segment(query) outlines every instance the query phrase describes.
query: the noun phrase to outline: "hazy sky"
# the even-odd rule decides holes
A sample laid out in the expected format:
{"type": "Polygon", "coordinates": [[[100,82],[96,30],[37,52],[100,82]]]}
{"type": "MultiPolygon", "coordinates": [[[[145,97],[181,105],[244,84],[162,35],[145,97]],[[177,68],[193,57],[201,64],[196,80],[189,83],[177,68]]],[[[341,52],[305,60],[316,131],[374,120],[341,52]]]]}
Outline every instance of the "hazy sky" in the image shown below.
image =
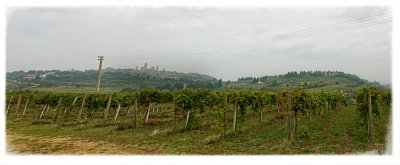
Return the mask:
{"type": "Polygon", "coordinates": [[[289,71],[316,70],[335,70],[358,75],[362,78],[383,83],[391,83],[391,22],[367,27],[363,25],[381,22],[390,19],[390,9],[379,7],[357,7],[273,8],[226,8],[150,7],[135,8],[129,7],[97,8],[67,8],[8,8],[6,48],[7,72],[18,70],[37,70],[98,69],[97,56],[104,56],[103,68],[109,67],[118,68],[134,68],[147,62],[149,66],[159,65],[160,69],[183,72],[195,72],[209,75],[226,80],[235,80],[239,77],[285,74],[289,71]],[[309,29],[308,33],[298,30],[309,29]],[[356,22],[367,21],[371,18],[371,22],[356,22]],[[286,33],[290,34],[278,36],[286,33]]]}

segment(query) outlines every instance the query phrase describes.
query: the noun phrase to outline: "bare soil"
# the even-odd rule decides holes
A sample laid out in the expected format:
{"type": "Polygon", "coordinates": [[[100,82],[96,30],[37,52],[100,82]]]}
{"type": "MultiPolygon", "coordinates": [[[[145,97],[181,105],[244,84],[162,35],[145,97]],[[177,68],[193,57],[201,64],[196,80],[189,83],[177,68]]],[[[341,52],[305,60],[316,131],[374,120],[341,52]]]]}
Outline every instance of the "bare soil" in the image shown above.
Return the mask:
{"type": "Polygon", "coordinates": [[[96,142],[83,139],[67,137],[60,136],[54,137],[45,136],[39,137],[31,136],[23,134],[7,133],[7,154],[46,154],[57,155],[61,154],[66,155],[70,154],[79,155],[79,154],[94,155],[100,154],[101,155],[111,154],[128,155],[156,154],[162,154],[161,150],[154,149],[150,147],[143,148],[143,147],[123,145],[119,145],[102,141],[96,141],[96,142]]]}

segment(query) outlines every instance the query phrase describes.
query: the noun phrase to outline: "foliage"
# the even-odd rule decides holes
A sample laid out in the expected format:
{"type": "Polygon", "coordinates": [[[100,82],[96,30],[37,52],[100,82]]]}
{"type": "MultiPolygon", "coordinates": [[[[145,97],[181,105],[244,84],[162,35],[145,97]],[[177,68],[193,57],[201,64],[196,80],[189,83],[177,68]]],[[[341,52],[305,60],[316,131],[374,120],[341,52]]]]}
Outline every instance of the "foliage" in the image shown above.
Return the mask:
{"type": "Polygon", "coordinates": [[[381,101],[381,97],[380,93],[382,93],[375,87],[363,87],[365,88],[361,88],[357,91],[357,95],[356,102],[357,100],[356,106],[357,104],[357,109],[360,113],[360,116],[365,120],[367,120],[368,112],[368,91],[370,91],[371,95],[372,113],[379,116],[381,108],[380,109],[381,101]]]}

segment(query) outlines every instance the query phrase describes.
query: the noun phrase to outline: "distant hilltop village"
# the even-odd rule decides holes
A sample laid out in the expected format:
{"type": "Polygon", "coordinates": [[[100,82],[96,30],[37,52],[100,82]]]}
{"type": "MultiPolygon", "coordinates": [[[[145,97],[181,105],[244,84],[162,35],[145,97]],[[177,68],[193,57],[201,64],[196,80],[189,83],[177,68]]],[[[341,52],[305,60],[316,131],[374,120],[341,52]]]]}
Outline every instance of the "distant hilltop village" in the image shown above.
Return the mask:
{"type": "Polygon", "coordinates": [[[147,63],[145,63],[144,66],[140,67],[140,71],[138,66],[135,67],[135,69],[115,69],[110,67],[103,69],[104,74],[116,72],[121,72],[128,73],[134,76],[138,77],[142,77],[146,79],[161,80],[202,80],[200,81],[209,80],[215,80],[215,78],[210,76],[197,73],[187,73],[172,71],[166,71],[165,67],[163,70],[159,71],[159,66],[157,65],[149,68],[147,63]]]}
{"type": "MultiPolygon", "coordinates": [[[[156,67],[152,67],[149,69],[146,67],[148,66],[146,62],[143,67],[141,67],[140,71],[158,71],[159,70],[159,66],[157,65],[156,67]]],[[[139,70],[137,65],[135,68],[135,70],[139,70]]],[[[165,72],[165,68],[161,71],[165,72]]]]}

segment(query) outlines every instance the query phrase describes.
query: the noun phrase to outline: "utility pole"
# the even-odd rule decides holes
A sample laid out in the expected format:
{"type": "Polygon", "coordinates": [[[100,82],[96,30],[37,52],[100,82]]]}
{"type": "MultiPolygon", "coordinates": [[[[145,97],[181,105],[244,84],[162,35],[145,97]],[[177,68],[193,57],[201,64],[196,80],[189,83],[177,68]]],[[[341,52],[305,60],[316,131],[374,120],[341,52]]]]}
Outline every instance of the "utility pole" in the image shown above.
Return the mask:
{"type": "Polygon", "coordinates": [[[99,93],[100,79],[101,75],[102,63],[104,56],[98,56],[98,60],[100,60],[99,69],[98,78],[97,82],[96,93],[99,93]]]}

